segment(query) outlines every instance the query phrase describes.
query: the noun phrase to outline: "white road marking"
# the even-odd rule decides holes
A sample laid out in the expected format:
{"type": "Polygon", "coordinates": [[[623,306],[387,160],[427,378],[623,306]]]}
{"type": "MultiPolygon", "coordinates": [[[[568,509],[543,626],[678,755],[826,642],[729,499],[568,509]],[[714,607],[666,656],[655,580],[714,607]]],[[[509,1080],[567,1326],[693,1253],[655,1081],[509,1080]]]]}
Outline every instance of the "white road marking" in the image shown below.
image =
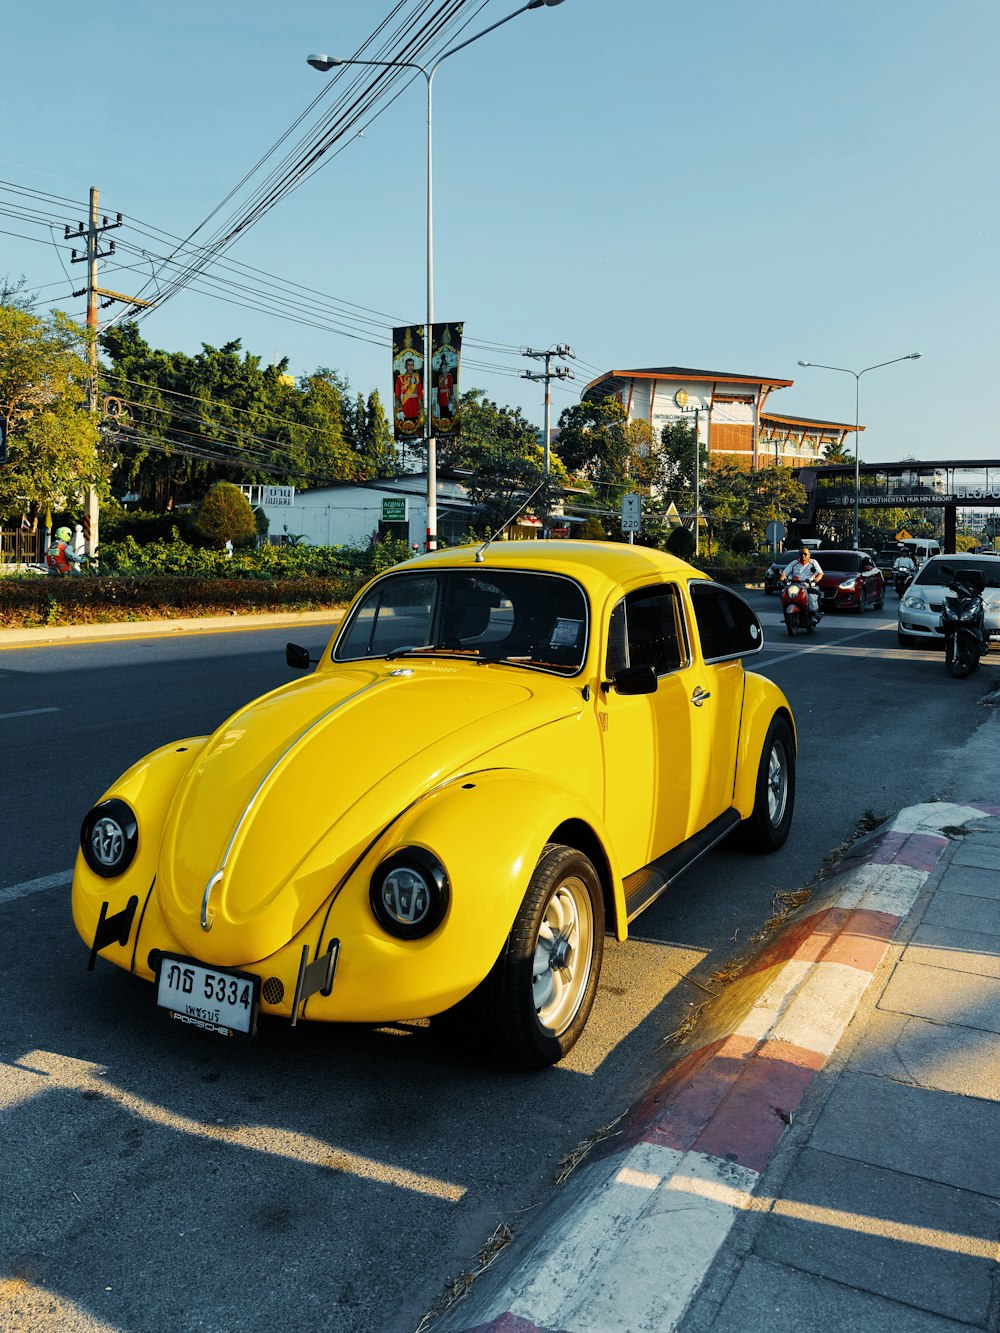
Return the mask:
{"type": "Polygon", "coordinates": [[[69,869],[51,875],[0,888],[0,904],[52,888],[66,886],[72,882],[73,870],[69,869]]]}
{"type": "Polygon", "coordinates": [[[63,710],[58,707],[41,707],[43,708],[32,709],[6,713],[0,713],[0,720],[31,716],[46,713],[51,713],[63,710]]]}

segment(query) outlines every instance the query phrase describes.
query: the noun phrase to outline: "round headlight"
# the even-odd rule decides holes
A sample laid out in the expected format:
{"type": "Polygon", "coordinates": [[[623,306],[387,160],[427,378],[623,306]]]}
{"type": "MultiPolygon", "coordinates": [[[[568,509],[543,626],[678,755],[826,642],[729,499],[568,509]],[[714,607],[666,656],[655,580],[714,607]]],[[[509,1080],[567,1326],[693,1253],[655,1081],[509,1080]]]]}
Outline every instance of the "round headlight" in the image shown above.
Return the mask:
{"type": "Polygon", "coordinates": [[[81,830],[81,848],[88,866],[98,875],[107,878],[120,876],[132,862],[138,847],[138,830],[136,817],[128,805],[120,799],[110,799],[95,806],[84,819],[81,830]]]}
{"type": "Polygon", "coordinates": [[[369,896],[373,912],[380,925],[389,933],[404,939],[414,939],[427,935],[439,925],[447,909],[449,897],[449,884],[446,871],[440,861],[425,849],[412,847],[395,853],[380,864],[372,876],[369,896]]]}

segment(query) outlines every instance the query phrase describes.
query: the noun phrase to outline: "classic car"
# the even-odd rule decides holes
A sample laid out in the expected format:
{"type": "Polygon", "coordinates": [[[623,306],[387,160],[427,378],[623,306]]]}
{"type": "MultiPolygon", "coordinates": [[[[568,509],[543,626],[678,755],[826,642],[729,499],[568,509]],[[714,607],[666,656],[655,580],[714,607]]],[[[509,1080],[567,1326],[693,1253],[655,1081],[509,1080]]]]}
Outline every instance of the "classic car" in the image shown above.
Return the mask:
{"type": "Polygon", "coordinates": [[[883,608],[885,596],[885,579],[872,557],[864,551],[842,550],[822,550],[815,553],[823,572],[820,588],[823,609],[852,609],[862,612],[869,606],[877,610],[883,608]]]}
{"type": "MultiPolygon", "coordinates": [[[[764,643],[759,620],[742,597],[674,557],[636,545],[543,539],[460,548],[416,557],[382,574],[360,591],[314,670],[242,707],[211,735],[181,739],[142,758],[105,792],[83,821],[72,894],[75,925],[90,952],[153,983],[156,1003],[175,1020],[226,1035],[252,1035],[261,1016],[374,1024],[437,1018],[522,1066],[543,1066],[559,1060],[580,1036],[595,998],[606,931],[625,941],[631,921],[699,858],[736,829],[756,850],[775,851],[787,839],[794,803],[796,739],[792,712],[779,687],[742,666],[764,643]]],[[[309,651],[288,644],[288,665],[309,668],[309,651]]]]}

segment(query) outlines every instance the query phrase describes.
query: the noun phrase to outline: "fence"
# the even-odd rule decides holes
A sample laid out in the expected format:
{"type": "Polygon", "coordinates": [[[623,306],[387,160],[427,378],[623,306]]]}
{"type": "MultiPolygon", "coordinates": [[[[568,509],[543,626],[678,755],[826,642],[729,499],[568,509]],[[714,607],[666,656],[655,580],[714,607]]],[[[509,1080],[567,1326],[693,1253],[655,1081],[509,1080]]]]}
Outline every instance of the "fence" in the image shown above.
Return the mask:
{"type": "Polygon", "coordinates": [[[42,558],[42,533],[18,528],[16,529],[0,529],[0,564],[14,564],[39,563],[42,558]]]}

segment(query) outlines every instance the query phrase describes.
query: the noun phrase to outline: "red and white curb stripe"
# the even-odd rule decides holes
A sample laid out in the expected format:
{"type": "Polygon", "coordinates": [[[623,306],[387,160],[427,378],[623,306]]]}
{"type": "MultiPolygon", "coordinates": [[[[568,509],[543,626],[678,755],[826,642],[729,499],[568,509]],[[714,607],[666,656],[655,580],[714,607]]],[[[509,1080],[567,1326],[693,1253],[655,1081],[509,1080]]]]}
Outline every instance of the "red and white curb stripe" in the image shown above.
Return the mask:
{"type": "Polygon", "coordinates": [[[500,1291],[474,1290],[435,1327],[469,1333],[607,1333],[611,1330],[666,1332],[677,1327],[741,1210],[749,1208],[760,1177],[810,1084],[838,1044],[900,924],[914,904],[949,840],[942,830],[1000,813],[1000,806],[933,803],[908,808],[845,856],[837,872],[715,1004],[697,1034],[698,1045],[675,1062],[630,1113],[613,1151],[580,1171],[560,1219],[540,1236],[500,1291]]]}

